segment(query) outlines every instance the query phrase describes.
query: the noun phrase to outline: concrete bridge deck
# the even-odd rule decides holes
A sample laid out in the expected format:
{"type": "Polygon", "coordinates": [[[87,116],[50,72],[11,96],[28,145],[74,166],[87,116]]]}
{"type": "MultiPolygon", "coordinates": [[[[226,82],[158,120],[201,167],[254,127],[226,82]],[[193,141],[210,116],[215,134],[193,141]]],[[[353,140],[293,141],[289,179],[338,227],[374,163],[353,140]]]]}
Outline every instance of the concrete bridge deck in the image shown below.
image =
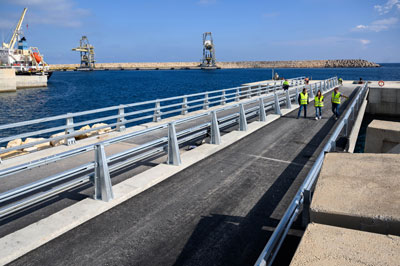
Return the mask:
{"type": "MultiPolygon", "coordinates": [[[[314,121],[315,111],[311,103],[307,119],[296,119],[297,110],[263,127],[247,137],[190,167],[166,180],[42,246],[11,263],[10,265],[253,265],[283,213],[290,202],[331,132],[336,122],[331,116],[330,92],[326,97],[322,120],[314,121]]],[[[356,86],[346,86],[340,90],[347,95],[351,94],[356,86]]],[[[280,264],[288,264],[291,259],[287,256],[282,256],[276,261],[280,264]]],[[[347,100],[341,107],[341,113],[347,106],[347,100]]]]}

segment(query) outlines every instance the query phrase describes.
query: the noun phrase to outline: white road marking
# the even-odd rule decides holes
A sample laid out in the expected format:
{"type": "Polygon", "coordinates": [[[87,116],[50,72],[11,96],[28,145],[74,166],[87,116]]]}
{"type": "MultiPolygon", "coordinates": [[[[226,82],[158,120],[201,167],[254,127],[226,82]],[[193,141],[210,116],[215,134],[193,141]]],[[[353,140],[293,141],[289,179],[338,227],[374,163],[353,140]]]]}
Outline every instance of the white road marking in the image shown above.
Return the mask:
{"type": "Polygon", "coordinates": [[[262,159],[278,162],[289,164],[291,164],[304,167],[306,165],[304,164],[294,163],[294,162],[283,160],[272,158],[262,156],[247,154],[246,155],[257,158],[262,159]]]}

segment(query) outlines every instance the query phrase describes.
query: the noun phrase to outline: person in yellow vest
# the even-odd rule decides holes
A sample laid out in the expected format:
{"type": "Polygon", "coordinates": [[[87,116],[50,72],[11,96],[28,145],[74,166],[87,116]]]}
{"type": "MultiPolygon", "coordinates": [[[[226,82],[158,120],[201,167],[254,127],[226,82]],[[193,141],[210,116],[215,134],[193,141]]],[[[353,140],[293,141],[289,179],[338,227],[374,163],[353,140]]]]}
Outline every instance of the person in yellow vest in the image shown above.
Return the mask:
{"type": "Polygon", "coordinates": [[[314,104],[316,111],[316,115],[315,120],[322,119],[322,108],[324,105],[324,97],[321,92],[322,91],[318,90],[317,94],[314,99],[314,104]]]}
{"type": "Polygon", "coordinates": [[[307,106],[309,102],[309,99],[308,94],[306,88],[303,88],[303,91],[299,94],[298,101],[300,105],[300,107],[298,113],[297,120],[300,117],[301,111],[304,107],[304,118],[308,117],[307,116],[307,106]]]}
{"type": "Polygon", "coordinates": [[[332,93],[332,99],[331,97],[332,105],[332,110],[334,117],[335,120],[337,120],[339,116],[339,111],[342,97],[348,99],[348,97],[344,95],[339,92],[339,88],[337,87],[335,87],[333,92],[332,93]]]}
{"type": "Polygon", "coordinates": [[[288,90],[290,86],[290,85],[287,79],[285,79],[285,81],[283,83],[283,88],[284,90],[288,90]]]}

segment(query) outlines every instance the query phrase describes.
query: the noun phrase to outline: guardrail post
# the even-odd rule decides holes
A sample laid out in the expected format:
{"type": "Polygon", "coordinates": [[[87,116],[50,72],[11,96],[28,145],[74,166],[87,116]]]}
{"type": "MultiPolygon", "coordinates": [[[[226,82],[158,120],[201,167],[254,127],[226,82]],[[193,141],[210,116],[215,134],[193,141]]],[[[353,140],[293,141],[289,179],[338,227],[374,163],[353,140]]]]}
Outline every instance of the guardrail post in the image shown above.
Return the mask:
{"type": "Polygon", "coordinates": [[[95,149],[95,172],[94,179],[95,193],[94,198],[97,200],[101,200],[107,202],[113,199],[114,197],[112,189],[112,185],[110,177],[108,165],[104,147],[102,144],[96,144],[95,149]]]}
{"type": "Polygon", "coordinates": [[[274,97],[275,99],[274,104],[275,114],[280,115],[282,115],[280,108],[280,105],[277,93],[275,91],[274,93],[274,97]]]}
{"type": "Polygon", "coordinates": [[[181,114],[184,115],[186,115],[188,112],[187,98],[186,95],[183,99],[182,108],[181,114]]]}
{"type": "Polygon", "coordinates": [[[345,132],[345,137],[349,137],[348,136],[349,123],[348,118],[345,118],[344,121],[344,132],[345,130],[344,134],[345,132]]]}
{"type": "Polygon", "coordinates": [[[209,100],[208,93],[205,93],[205,96],[203,105],[203,109],[206,110],[209,108],[209,100]]]}
{"type": "Polygon", "coordinates": [[[247,95],[246,93],[247,98],[251,98],[251,94],[252,90],[251,86],[248,86],[247,95]]]}
{"type": "Polygon", "coordinates": [[[69,115],[66,120],[66,124],[67,128],[65,130],[65,134],[66,136],[65,141],[68,146],[76,143],[75,137],[67,136],[74,133],[74,129],[73,124],[74,124],[73,119],[73,114],[71,113],[66,114],[69,115]]]}
{"type": "Polygon", "coordinates": [[[313,88],[312,89],[312,85],[311,83],[309,87],[310,89],[310,97],[309,95],[310,99],[311,101],[314,97],[313,88]]]}
{"type": "Polygon", "coordinates": [[[239,131],[247,131],[247,121],[245,112],[243,104],[240,104],[239,109],[240,109],[239,114],[239,131]]]}
{"type": "Polygon", "coordinates": [[[291,103],[290,95],[289,94],[289,90],[286,90],[286,107],[287,109],[291,109],[292,108],[291,103]]]}
{"type": "Polygon", "coordinates": [[[257,92],[257,96],[260,96],[261,94],[261,85],[259,85],[258,88],[257,92]]]}
{"type": "Polygon", "coordinates": [[[225,105],[226,103],[226,93],[224,89],[222,92],[221,101],[221,105],[225,105]]]}
{"type": "Polygon", "coordinates": [[[160,103],[160,101],[157,100],[155,103],[155,108],[153,118],[153,122],[159,122],[161,119],[160,103]]]}
{"type": "Polygon", "coordinates": [[[337,141],[333,140],[332,139],[331,144],[330,152],[335,152],[336,150],[336,142],[337,141]]]}
{"type": "Polygon", "coordinates": [[[121,117],[118,117],[117,122],[118,123],[117,128],[116,126],[117,131],[121,132],[125,130],[126,128],[124,122],[125,122],[125,118],[124,114],[125,114],[124,110],[124,106],[122,105],[120,105],[118,111],[118,115],[121,117]]]}
{"type": "Polygon", "coordinates": [[[309,224],[310,220],[310,214],[311,196],[311,191],[309,190],[304,190],[303,193],[303,201],[302,220],[302,226],[305,227],[309,224]]]}
{"type": "Polygon", "coordinates": [[[299,92],[298,87],[296,87],[296,93],[295,102],[298,106],[299,102],[298,103],[299,92]]]}
{"type": "Polygon", "coordinates": [[[170,165],[180,165],[181,163],[179,147],[175,127],[175,122],[172,122],[168,124],[168,149],[167,147],[168,153],[168,159],[167,163],[170,165]]]}
{"type": "Polygon", "coordinates": [[[210,143],[213,144],[220,145],[221,141],[220,136],[220,131],[218,123],[216,111],[212,111],[211,114],[211,139],[210,143]]]}
{"type": "Polygon", "coordinates": [[[240,100],[239,95],[239,88],[236,89],[235,97],[235,101],[238,102],[240,100]]]}
{"type": "Polygon", "coordinates": [[[263,98],[259,98],[259,121],[265,122],[266,120],[265,106],[264,105],[263,98]]]}

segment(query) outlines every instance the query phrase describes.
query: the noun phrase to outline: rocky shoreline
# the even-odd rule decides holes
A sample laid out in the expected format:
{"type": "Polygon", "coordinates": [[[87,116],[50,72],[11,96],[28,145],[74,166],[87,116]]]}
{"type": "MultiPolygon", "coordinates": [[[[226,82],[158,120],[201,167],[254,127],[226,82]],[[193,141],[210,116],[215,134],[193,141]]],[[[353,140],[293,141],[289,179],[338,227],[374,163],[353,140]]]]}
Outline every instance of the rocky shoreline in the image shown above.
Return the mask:
{"type": "MultiPolygon", "coordinates": [[[[258,68],[361,68],[380,67],[380,65],[375,63],[360,59],[343,59],[339,60],[309,60],[287,61],[249,61],[227,62],[217,62],[217,67],[224,69],[258,68]]],[[[199,62],[156,62],[152,63],[96,63],[96,69],[174,69],[199,69],[199,62]]],[[[50,66],[50,70],[74,70],[78,68],[79,64],[55,64],[50,66]]]]}

